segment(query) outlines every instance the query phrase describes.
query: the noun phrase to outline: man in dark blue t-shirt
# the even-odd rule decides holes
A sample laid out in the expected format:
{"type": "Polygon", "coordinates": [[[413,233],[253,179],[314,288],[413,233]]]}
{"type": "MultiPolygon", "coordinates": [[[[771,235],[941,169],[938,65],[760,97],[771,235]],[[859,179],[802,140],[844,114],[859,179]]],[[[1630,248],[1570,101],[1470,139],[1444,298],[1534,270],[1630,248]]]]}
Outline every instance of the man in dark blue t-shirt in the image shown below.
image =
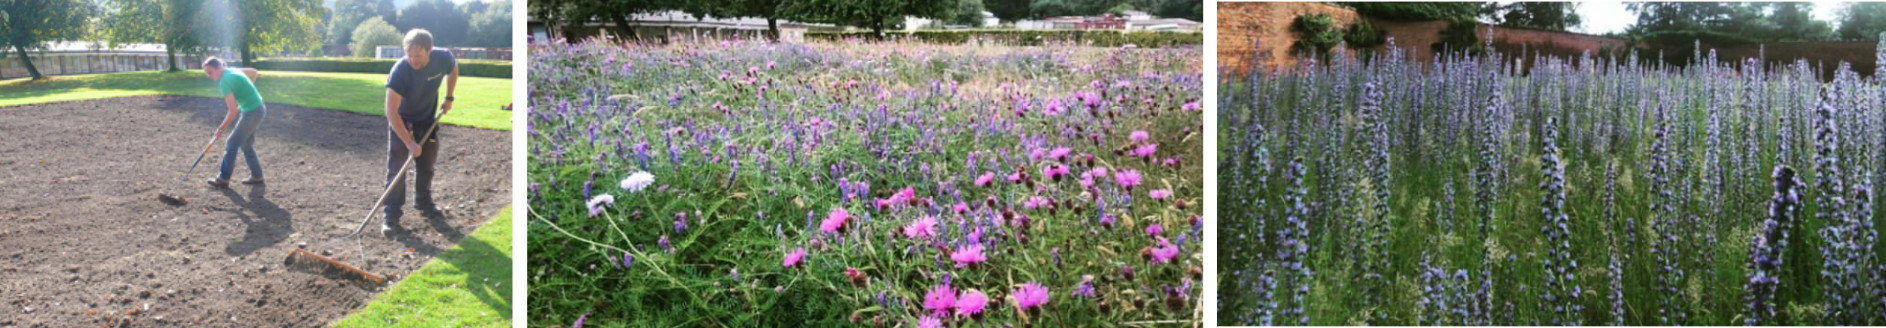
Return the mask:
{"type": "Polygon", "coordinates": [[[385,114],[389,124],[388,153],[386,180],[390,185],[390,195],[384,200],[385,214],[382,229],[383,235],[401,228],[398,221],[405,201],[404,179],[393,180],[409,156],[413,159],[416,167],[414,199],[416,209],[428,216],[441,216],[433,200],[431,186],[438,149],[437,132],[424,140],[418,140],[437,123],[437,118],[451,109],[458,73],[456,61],[450,51],[433,49],[432,35],[424,29],[413,29],[406,34],[403,45],[406,55],[394,65],[386,83],[386,102],[385,114]],[[442,81],[445,85],[446,95],[441,103],[438,93],[442,81]],[[436,107],[438,114],[433,113],[436,107]]]}

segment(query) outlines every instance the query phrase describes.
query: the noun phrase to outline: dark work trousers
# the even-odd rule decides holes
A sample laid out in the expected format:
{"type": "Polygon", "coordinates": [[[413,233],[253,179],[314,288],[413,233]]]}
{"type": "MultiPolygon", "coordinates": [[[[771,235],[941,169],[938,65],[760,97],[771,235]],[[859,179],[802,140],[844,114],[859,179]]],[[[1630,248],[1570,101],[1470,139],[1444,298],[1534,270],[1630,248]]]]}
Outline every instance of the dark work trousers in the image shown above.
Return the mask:
{"type": "MultiPolygon", "coordinates": [[[[390,127],[388,133],[388,151],[386,179],[391,185],[389,194],[384,202],[389,224],[397,224],[397,219],[406,200],[404,179],[393,180],[410,155],[406,145],[390,127]]],[[[434,173],[434,166],[439,150],[438,140],[439,136],[436,130],[431,137],[419,142],[423,151],[414,161],[413,165],[416,169],[413,176],[415,187],[414,200],[418,209],[428,209],[434,207],[431,184],[434,173]]],[[[417,122],[406,121],[406,125],[414,138],[424,138],[427,130],[436,122],[417,122]]]]}

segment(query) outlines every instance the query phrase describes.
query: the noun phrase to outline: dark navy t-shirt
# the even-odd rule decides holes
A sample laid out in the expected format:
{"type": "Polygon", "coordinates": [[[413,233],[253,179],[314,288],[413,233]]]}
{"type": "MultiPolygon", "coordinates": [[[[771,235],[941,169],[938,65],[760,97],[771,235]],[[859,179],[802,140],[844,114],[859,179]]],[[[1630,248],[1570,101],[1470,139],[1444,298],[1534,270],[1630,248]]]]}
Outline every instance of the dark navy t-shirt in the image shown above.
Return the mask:
{"type": "Polygon", "coordinates": [[[456,66],[454,56],[447,50],[433,49],[427,66],[422,69],[415,69],[403,58],[396,63],[389,75],[386,87],[401,95],[402,99],[398,111],[403,121],[418,124],[434,123],[434,113],[440,102],[439,94],[441,85],[456,66]]]}

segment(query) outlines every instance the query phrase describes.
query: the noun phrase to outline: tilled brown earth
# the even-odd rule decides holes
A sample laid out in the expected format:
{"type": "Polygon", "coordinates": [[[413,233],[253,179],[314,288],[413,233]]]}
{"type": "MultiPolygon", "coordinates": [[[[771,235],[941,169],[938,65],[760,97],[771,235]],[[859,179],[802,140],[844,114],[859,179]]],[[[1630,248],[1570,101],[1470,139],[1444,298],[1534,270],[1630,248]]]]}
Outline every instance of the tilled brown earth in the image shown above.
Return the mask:
{"type": "MultiPolygon", "coordinates": [[[[195,97],[147,96],[0,108],[0,327],[321,327],[359,309],[382,289],[285,268],[282,260],[297,245],[318,246],[355,228],[381,190],[386,144],[384,117],[272,104],[256,139],[267,177],[266,186],[232,185],[227,189],[213,189],[201,182],[215,174],[223,146],[219,143],[182,185],[177,182],[225,114],[221,100],[195,97]],[[187,197],[188,205],[170,206],[158,201],[159,192],[187,197]]],[[[442,151],[434,187],[445,217],[428,219],[409,207],[402,221],[409,233],[380,237],[377,222],[359,239],[364,258],[351,240],[327,247],[338,259],[375,273],[404,276],[471,232],[508,203],[511,144],[508,132],[444,126],[439,129],[442,151]]],[[[238,162],[234,180],[247,176],[246,163],[238,162]]]]}

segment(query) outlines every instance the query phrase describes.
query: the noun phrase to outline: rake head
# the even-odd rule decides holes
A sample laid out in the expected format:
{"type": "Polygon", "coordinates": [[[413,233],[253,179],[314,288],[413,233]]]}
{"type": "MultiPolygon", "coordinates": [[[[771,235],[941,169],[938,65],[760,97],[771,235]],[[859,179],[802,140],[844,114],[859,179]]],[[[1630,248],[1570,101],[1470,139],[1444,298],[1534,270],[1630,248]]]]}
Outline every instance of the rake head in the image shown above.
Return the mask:
{"type": "Polygon", "coordinates": [[[158,195],[159,200],[166,204],[173,206],[179,206],[187,204],[188,200],[180,196],[173,196],[162,194],[158,195]]]}
{"type": "Polygon", "coordinates": [[[282,263],[288,267],[300,271],[320,274],[327,277],[337,279],[354,280],[368,287],[384,286],[386,282],[386,277],[381,275],[371,273],[333,259],[313,253],[301,248],[295,248],[282,263]]]}

